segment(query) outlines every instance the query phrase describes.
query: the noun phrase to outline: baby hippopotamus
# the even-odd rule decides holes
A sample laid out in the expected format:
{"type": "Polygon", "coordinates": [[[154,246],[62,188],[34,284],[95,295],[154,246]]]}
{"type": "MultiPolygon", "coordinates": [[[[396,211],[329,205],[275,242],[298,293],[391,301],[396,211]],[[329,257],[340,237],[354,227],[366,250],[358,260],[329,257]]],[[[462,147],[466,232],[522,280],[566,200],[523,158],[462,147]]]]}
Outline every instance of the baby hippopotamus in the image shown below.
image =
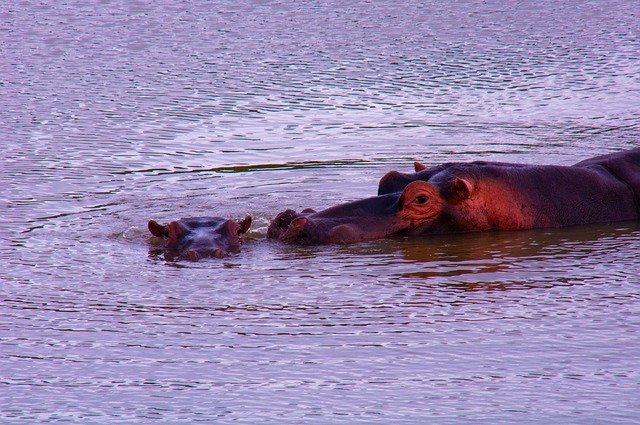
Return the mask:
{"type": "Polygon", "coordinates": [[[270,224],[267,236],[286,242],[304,244],[348,243],[400,235],[422,235],[494,230],[512,230],[557,227],[640,219],[640,147],[626,151],[595,157],[570,166],[514,164],[482,161],[466,163],[451,163],[430,167],[415,163],[415,173],[388,172],[380,181],[377,196],[342,204],[317,212],[306,210],[299,214],[292,210],[283,211],[270,224]]]}
{"type": "Polygon", "coordinates": [[[153,220],[148,221],[148,229],[153,235],[163,239],[165,254],[172,258],[177,259],[183,258],[194,261],[207,257],[221,258],[230,253],[238,253],[243,242],[243,235],[249,230],[252,219],[248,216],[241,221],[237,221],[216,217],[204,217],[186,218],[171,222],[166,225],[162,225],[153,220]]]}

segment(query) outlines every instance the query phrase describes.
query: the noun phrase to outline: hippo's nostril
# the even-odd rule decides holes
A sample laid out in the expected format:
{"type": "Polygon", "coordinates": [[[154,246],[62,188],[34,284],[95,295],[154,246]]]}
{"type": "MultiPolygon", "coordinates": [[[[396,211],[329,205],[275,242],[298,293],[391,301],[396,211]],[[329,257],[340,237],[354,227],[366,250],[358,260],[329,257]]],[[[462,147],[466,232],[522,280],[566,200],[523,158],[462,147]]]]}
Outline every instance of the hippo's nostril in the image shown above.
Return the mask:
{"type": "Polygon", "coordinates": [[[289,224],[279,238],[283,241],[296,241],[301,242],[309,236],[306,231],[306,226],[309,222],[309,219],[305,217],[298,217],[293,220],[289,224]]]}
{"type": "Polygon", "coordinates": [[[194,250],[189,250],[185,252],[185,257],[189,260],[194,261],[198,261],[201,257],[198,252],[197,252],[194,250]]]}
{"type": "Polygon", "coordinates": [[[224,250],[220,249],[222,248],[218,248],[213,251],[213,256],[216,258],[223,258],[225,254],[224,250]]]}
{"type": "Polygon", "coordinates": [[[294,228],[295,229],[300,229],[304,227],[309,221],[310,220],[305,217],[299,217],[295,219],[290,223],[290,227],[294,228]]]}

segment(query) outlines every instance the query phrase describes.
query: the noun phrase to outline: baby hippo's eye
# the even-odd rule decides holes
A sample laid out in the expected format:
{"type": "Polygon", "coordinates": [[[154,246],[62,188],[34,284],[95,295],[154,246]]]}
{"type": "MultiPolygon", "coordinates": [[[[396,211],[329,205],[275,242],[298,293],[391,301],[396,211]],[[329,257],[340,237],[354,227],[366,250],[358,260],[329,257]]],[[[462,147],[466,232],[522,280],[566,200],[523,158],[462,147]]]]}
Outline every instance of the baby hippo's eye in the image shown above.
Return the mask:
{"type": "Polygon", "coordinates": [[[420,195],[415,198],[416,203],[417,203],[421,205],[426,204],[429,198],[429,197],[425,195],[420,195]]]}

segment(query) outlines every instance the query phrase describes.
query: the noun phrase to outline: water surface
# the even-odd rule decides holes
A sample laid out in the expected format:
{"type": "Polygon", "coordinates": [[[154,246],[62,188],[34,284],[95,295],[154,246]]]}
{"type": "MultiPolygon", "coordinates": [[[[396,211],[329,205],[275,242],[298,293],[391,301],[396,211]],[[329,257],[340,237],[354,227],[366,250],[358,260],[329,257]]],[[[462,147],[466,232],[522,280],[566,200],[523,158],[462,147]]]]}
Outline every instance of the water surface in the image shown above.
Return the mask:
{"type": "Polygon", "coordinates": [[[0,11],[0,135],[3,141],[1,187],[0,419],[3,423],[86,422],[399,423],[635,423],[640,415],[640,331],[639,224],[621,223],[566,229],[378,241],[346,246],[292,247],[265,240],[267,222],[283,209],[318,208],[375,194],[379,177],[391,169],[409,171],[415,159],[429,164],[480,159],[569,165],[589,157],[638,146],[640,133],[640,7],[633,2],[390,2],[187,2],[101,1],[97,2],[8,2],[0,11]],[[153,254],[145,222],[198,215],[243,216],[255,216],[250,240],[239,255],[220,260],[173,263],[153,254]]]}

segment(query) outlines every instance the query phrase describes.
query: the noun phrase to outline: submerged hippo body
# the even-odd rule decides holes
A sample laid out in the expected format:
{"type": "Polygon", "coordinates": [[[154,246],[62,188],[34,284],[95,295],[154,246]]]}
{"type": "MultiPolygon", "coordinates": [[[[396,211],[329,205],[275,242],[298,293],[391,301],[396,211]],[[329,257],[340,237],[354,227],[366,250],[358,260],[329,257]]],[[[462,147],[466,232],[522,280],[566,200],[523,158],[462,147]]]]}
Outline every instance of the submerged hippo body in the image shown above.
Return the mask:
{"type": "Polygon", "coordinates": [[[489,162],[451,163],[428,168],[416,162],[416,173],[389,172],[380,180],[378,196],[340,205],[318,212],[307,210],[299,214],[291,210],[279,214],[270,225],[268,235],[281,241],[304,244],[345,243],[382,238],[397,235],[420,235],[491,230],[510,230],[557,227],[638,219],[640,207],[640,148],[597,157],[570,166],[530,165],[489,162]]]}
{"type": "Polygon", "coordinates": [[[247,232],[251,224],[251,217],[247,217],[239,222],[218,217],[205,217],[187,218],[173,221],[166,225],[162,225],[153,220],[148,221],[148,229],[154,236],[162,238],[164,245],[165,255],[173,259],[184,258],[195,261],[205,257],[212,257],[221,258],[230,253],[238,253],[243,242],[243,234],[247,232]]]}

